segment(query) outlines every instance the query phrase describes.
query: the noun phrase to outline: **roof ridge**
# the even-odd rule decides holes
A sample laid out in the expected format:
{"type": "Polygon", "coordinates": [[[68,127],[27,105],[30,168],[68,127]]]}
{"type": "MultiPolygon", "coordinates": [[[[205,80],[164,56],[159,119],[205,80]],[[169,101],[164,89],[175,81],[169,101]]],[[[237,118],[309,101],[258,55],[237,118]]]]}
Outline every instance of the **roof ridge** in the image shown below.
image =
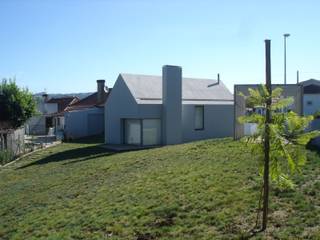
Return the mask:
{"type": "MultiPolygon", "coordinates": [[[[127,73],[121,73],[118,75],[125,76],[123,75],[137,76],[152,77],[157,77],[162,78],[162,75],[158,75],[144,74],[127,73]]],[[[182,79],[186,79],[201,80],[205,80],[216,81],[216,82],[219,80],[212,78],[200,78],[196,77],[182,76],[182,79]]],[[[220,82],[222,82],[221,79],[220,82]]]]}

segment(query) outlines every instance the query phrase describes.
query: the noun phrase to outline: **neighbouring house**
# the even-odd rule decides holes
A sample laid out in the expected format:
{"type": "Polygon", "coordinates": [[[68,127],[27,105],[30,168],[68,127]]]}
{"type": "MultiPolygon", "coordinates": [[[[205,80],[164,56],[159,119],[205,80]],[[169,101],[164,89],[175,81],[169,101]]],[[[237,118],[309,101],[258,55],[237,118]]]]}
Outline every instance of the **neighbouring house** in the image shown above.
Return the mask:
{"type": "MultiPolygon", "coordinates": [[[[294,101],[292,105],[288,110],[292,110],[296,112],[300,115],[316,115],[314,120],[312,121],[306,131],[313,130],[320,130],[320,81],[315,79],[308,79],[310,80],[303,81],[296,84],[273,84],[272,87],[274,88],[279,87],[283,89],[283,97],[293,97],[294,101]]],[[[256,131],[257,127],[256,125],[252,123],[240,124],[237,120],[241,115],[248,114],[252,113],[252,108],[246,106],[244,98],[238,94],[241,92],[245,95],[249,95],[248,88],[256,88],[260,85],[255,84],[251,84],[247,85],[243,85],[235,85],[234,88],[235,114],[235,125],[234,138],[238,139],[244,136],[253,134],[256,131]]],[[[255,109],[255,112],[262,113],[264,109],[255,109]]]]}
{"type": "Polygon", "coordinates": [[[42,97],[38,97],[34,96],[34,98],[37,104],[36,107],[37,111],[37,115],[34,116],[29,119],[28,120],[25,124],[26,134],[29,135],[45,135],[47,134],[46,129],[46,125],[44,113],[45,113],[45,100],[47,100],[48,96],[47,94],[43,94],[42,97]]]}
{"type": "Polygon", "coordinates": [[[55,98],[49,98],[47,94],[43,94],[43,100],[38,102],[38,107],[39,115],[32,117],[27,123],[27,133],[31,135],[52,135],[62,133],[64,130],[64,112],[68,106],[72,105],[79,101],[78,97],[71,96],[55,98]]]}
{"type": "MultiPolygon", "coordinates": [[[[249,89],[255,89],[259,87],[259,84],[240,84],[238,85],[234,85],[234,104],[235,108],[234,121],[234,139],[239,139],[244,136],[251,135],[257,130],[257,125],[254,123],[250,123],[240,124],[238,120],[240,116],[249,114],[253,111],[260,114],[264,114],[264,110],[262,106],[252,110],[252,106],[248,107],[244,98],[240,93],[244,94],[245,96],[249,96],[249,89]]],[[[303,87],[298,84],[272,84],[272,90],[279,87],[283,89],[282,97],[292,97],[294,101],[292,105],[288,109],[284,109],[284,111],[292,110],[300,115],[304,114],[303,113],[303,87]]]]}
{"type": "Polygon", "coordinates": [[[303,115],[314,115],[315,119],[313,120],[308,128],[308,130],[320,130],[320,81],[315,79],[308,79],[310,80],[303,81],[298,84],[301,85],[303,89],[303,115]]]}
{"type": "Polygon", "coordinates": [[[81,100],[67,107],[64,112],[64,132],[65,138],[69,139],[73,139],[95,135],[104,134],[104,111],[105,103],[111,90],[105,86],[105,80],[97,80],[97,92],[96,92],[81,100]]]}
{"type": "Polygon", "coordinates": [[[117,79],[105,106],[105,142],[108,144],[126,144],[143,146],[177,144],[196,140],[214,138],[233,136],[233,116],[234,112],[233,103],[233,95],[220,80],[188,78],[182,78],[182,68],[178,66],[169,66],[167,65],[162,68],[162,76],[157,76],[130,74],[120,74],[117,79]]]}
{"type": "Polygon", "coordinates": [[[303,81],[299,83],[303,88],[303,114],[306,115],[312,115],[319,111],[320,111],[320,80],[310,79],[309,80],[303,81]]]}
{"type": "Polygon", "coordinates": [[[66,109],[70,106],[80,101],[77,97],[61,97],[59,98],[52,98],[45,102],[46,110],[45,116],[46,118],[46,129],[54,128],[53,129],[54,134],[61,134],[64,132],[65,126],[65,118],[64,114],[66,109]]]}

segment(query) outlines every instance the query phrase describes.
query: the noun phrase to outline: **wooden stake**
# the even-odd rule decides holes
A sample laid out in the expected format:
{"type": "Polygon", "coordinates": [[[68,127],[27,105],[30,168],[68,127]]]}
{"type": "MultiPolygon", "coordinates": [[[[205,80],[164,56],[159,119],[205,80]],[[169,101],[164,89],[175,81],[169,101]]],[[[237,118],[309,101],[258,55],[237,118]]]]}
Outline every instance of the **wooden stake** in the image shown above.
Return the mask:
{"type": "Polygon", "coordinates": [[[272,100],[271,93],[272,95],[271,78],[271,64],[270,49],[271,41],[269,40],[265,40],[265,44],[266,72],[266,86],[269,96],[267,99],[266,104],[266,112],[265,125],[264,148],[264,173],[263,180],[264,178],[263,205],[262,231],[264,231],[267,227],[268,218],[269,198],[269,173],[270,151],[270,134],[271,112],[271,104],[272,100]]]}

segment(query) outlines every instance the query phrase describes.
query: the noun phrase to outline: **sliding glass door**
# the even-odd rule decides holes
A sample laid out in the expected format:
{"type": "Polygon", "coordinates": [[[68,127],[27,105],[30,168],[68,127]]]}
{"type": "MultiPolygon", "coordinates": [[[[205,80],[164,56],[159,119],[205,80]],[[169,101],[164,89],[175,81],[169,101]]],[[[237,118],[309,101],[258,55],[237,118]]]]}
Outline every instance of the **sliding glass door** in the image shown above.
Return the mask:
{"type": "Polygon", "coordinates": [[[141,121],[138,119],[125,119],[124,124],[125,140],[125,144],[137,145],[141,145],[141,121]]]}
{"type": "Polygon", "coordinates": [[[143,144],[144,146],[151,145],[160,145],[161,143],[161,124],[160,119],[145,119],[142,121],[143,125],[143,144]]]}
{"type": "Polygon", "coordinates": [[[149,146],[152,145],[160,145],[161,143],[161,123],[160,119],[125,119],[124,122],[124,140],[125,144],[149,146]]]}

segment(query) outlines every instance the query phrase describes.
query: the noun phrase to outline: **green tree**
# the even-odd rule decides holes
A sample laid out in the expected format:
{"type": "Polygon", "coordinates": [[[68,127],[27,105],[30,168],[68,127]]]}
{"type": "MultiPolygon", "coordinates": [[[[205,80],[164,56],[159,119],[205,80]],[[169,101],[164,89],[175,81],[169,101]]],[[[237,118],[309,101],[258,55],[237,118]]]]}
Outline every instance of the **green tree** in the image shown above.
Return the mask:
{"type": "Polygon", "coordinates": [[[261,199],[267,199],[263,203],[262,209],[259,205],[256,227],[254,231],[262,231],[266,229],[267,225],[267,219],[269,195],[269,182],[266,186],[265,182],[269,180],[281,189],[294,187],[291,177],[294,173],[299,172],[306,161],[306,151],[305,146],[311,138],[319,135],[319,131],[305,132],[306,128],[312,120],[314,116],[309,116],[303,117],[291,111],[286,110],[294,103],[292,98],[281,98],[282,88],[276,88],[270,93],[265,85],[261,85],[258,89],[249,89],[249,96],[241,95],[255,106],[263,107],[269,110],[270,121],[267,121],[268,116],[255,113],[248,116],[242,116],[238,119],[240,123],[257,123],[257,132],[251,136],[247,137],[247,141],[253,152],[258,157],[260,165],[260,175],[264,177],[263,180],[264,182],[261,193],[261,199]],[[261,215],[261,211],[266,214],[266,217],[263,213],[261,229],[258,225],[261,215]],[[266,166],[266,153],[268,157],[268,162],[266,166]],[[265,174],[268,167],[267,176],[265,174]],[[266,145],[266,140],[269,143],[266,145]]]}
{"type": "Polygon", "coordinates": [[[16,128],[21,126],[31,117],[36,114],[36,103],[31,93],[25,88],[19,88],[16,84],[14,79],[3,79],[0,85],[0,121],[4,122],[8,122],[11,126],[11,127],[16,128]]]}

